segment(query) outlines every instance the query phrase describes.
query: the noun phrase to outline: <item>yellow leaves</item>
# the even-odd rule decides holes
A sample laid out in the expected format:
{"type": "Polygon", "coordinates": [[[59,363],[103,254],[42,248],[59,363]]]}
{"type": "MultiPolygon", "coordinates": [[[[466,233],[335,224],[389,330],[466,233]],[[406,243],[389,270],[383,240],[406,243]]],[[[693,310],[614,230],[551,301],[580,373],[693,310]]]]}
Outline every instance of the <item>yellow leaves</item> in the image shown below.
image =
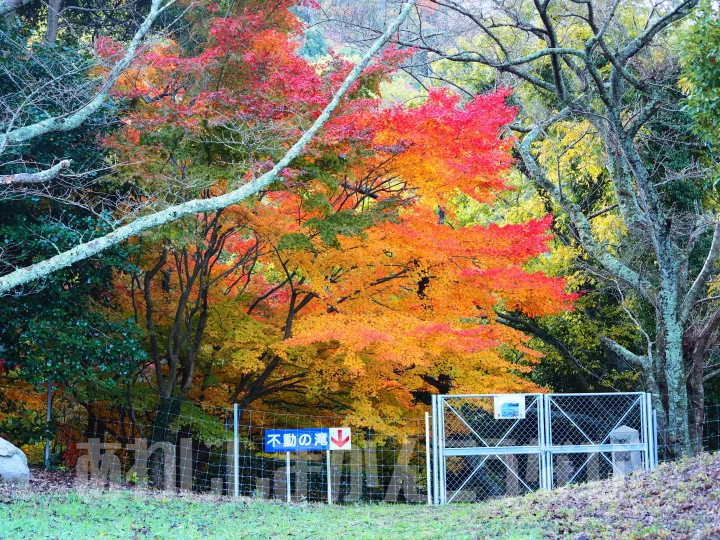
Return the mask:
{"type": "Polygon", "coordinates": [[[716,296],[720,294],[720,277],[717,277],[708,282],[708,297],[712,296],[716,296]]]}
{"type": "Polygon", "coordinates": [[[343,348],[343,365],[351,377],[362,375],[365,371],[365,365],[358,353],[351,349],[343,348]]]}
{"type": "Polygon", "coordinates": [[[264,364],[263,356],[269,353],[284,353],[283,349],[277,346],[278,339],[272,327],[262,323],[246,315],[241,311],[233,311],[241,306],[226,298],[225,302],[219,302],[215,309],[214,316],[209,318],[205,341],[206,345],[203,351],[206,358],[214,357],[227,377],[236,377],[262,368],[264,364]]]}
{"type": "Polygon", "coordinates": [[[488,325],[477,330],[477,324],[469,325],[466,330],[454,330],[401,313],[378,310],[370,315],[336,313],[329,317],[318,314],[298,320],[294,338],[288,341],[288,346],[299,347],[309,343],[323,342],[335,352],[327,358],[323,375],[327,389],[349,388],[354,413],[361,416],[361,411],[388,414],[415,410],[412,393],[419,390],[432,391],[423,380],[425,375],[435,378],[442,374],[451,374],[453,381],[452,392],[517,391],[538,388],[521,379],[519,373],[529,371],[529,364],[537,359],[538,353],[526,347],[527,338],[515,330],[497,325],[488,325]],[[523,365],[510,364],[498,346],[500,342],[515,347],[529,358],[523,365]]]}
{"type": "Polygon", "coordinates": [[[246,373],[251,373],[255,371],[261,370],[264,364],[261,359],[265,350],[261,348],[241,348],[233,350],[229,357],[230,359],[230,366],[225,371],[228,376],[237,376],[246,373]]]}
{"type": "Polygon", "coordinates": [[[599,139],[591,125],[587,122],[562,122],[554,125],[551,133],[541,142],[534,145],[538,151],[538,159],[548,173],[549,178],[560,185],[578,183],[586,186],[596,183],[606,168],[602,158],[602,152],[599,139]]]}
{"type": "Polygon", "coordinates": [[[593,233],[596,239],[602,243],[610,246],[618,244],[622,237],[627,234],[627,229],[621,216],[617,213],[611,212],[607,212],[595,218],[591,221],[593,233]]]}
{"type": "Polygon", "coordinates": [[[38,441],[38,442],[26,444],[20,447],[20,448],[25,455],[30,465],[39,465],[43,464],[44,460],[44,448],[45,444],[44,441],[38,441]]]}

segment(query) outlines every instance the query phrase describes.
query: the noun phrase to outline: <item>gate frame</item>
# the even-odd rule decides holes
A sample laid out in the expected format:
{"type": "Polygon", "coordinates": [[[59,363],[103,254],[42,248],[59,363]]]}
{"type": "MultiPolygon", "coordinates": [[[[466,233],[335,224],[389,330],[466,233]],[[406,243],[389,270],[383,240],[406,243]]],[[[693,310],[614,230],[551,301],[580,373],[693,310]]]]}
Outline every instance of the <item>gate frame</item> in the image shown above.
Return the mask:
{"type": "MultiPolygon", "coordinates": [[[[454,456],[489,456],[520,455],[538,455],[538,460],[540,489],[548,489],[543,473],[543,449],[546,445],[544,425],[545,421],[545,411],[543,393],[532,393],[528,394],[511,394],[526,397],[536,398],[534,405],[537,409],[538,422],[537,429],[537,445],[519,446],[472,447],[450,448],[445,446],[444,405],[446,401],[459,398],[493,398],[504,394],[464,394],[432,395],[433,431],[433,463],[434,475],[433,504],[448,504],[447,496],[446,481],[446,458],[454,456]]],[[[507,436],[509,430],[503,437],[507,436]]]]}
{"type": "MultiPolygon", "coordinates": [[[[546,459],[545,465],[549,489],[554,487],[554,454],[589,453],[642,452],[642,470],[652,470],[657,466],[653,462],[651,418],[652,414],[651,395],[644,392],[606,392],[604,393],[585,393],[545,394],[543,399],[546,412],[546,418],[550,420],[545,424],[546,434],[546,445],[545,449],[546,459]],[[642,442],[638,443],[618,444],[600,444],[556,445],[552,444],[552,432],[551,409],[554,397],[614,396],[612,395],[637,396],[636,400],[628,407],[625,413],[606,437],[606,440],[614,430],[622,424],[626,417],[636,406],[640,407],[642,442]]],[[[574,421],[565,414],[569,421],[575,425],[574,421]]]]}
{"type": "Polygon", "coordinates": [[[652,407],[652,394],[644,392],[607,392],[598,393],[544,394],[540,393],[520,394],[449,394],[432,396],[432,442],[433,504],[448,504],[446,483],[446,458],[454,456],[492,456],[515,455],[539,455],[539,490],[549,491],[554,487],[554,454],[589,453],[642,452],[642,470],[654,470],[657,466],[657,428],[655,412],[652,407]],[[461,398],[493,398],[505,395],[514,395],[526,397],[535,397],[538,417],[538,444],[531,446],[511,446],[446,448],[445,443],[445,426],[444,417],[446,401],[461,398]],[[634,407],[640,405],[642,442],[623,444],[552,445],[552,424],[551,408],[554,397],[610,396],[613,395],[638,396],[617,423],[621,424],[634,407]]]}

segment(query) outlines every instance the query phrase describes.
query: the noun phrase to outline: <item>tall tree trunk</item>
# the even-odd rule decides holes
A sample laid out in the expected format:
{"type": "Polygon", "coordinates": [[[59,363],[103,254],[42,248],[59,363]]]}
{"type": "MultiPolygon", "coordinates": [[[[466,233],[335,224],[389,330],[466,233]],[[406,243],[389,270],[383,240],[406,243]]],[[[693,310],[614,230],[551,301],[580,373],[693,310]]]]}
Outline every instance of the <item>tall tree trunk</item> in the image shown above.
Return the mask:
{"type": "Polygon", "coordinates": [[[63,0],[49,0],[48,7],[47,28],[44,40],[46,45],[54,45],[57,39],[59,27],[60,13],[62,9],[63,0]]]}
{"type": "Polygon", "coordinates": [[[667,418],[670,449],[675,456],[687,455],[690,451],[689,444],[690,440],[688,416],[688,396],[684,363],[682,342],[683,332],[682,326],[676,321],[672,314],[665,313],[670,316],[664,322],[664,328],[662,333],[664,340],[664,346],[662,351],[664,356],[664,368],[667,387],[667,418]]]}
{"type": "Polygon", "coordinates": [[[84,435],[86,440],[94,439],[98,439],[100,443],[104,443],[107,432],[107,420],[104,419],[98,416],[89,404],[86,408],[88,415],[86,427],[84,435]]]}
{"type": "MultiPolygon", "coordinates": [[[[176,433],[169,428],[179,416],[184,402],[184,398],[164,397],[160,398],[150,436],[149,446],[158,443],[168,442],[173,444],[173,449],[176,442],[176,433]]],[[[176,486],[163,486],[164,474],[164,469],[166,458],[162,450],[157,449],[148,457],[148,470],[149,478],[154,487],[163,487],[167,490],[176,486]]]]}
{"type": "Polygon", "coordinates": [[[704,411],[704,385],[708,377],[712,378],[713,374],[704,374],[710,350],[714,349],[719,339],[718,328],[720,321],[720,309],[715,309],[710,316],[705,318],[701,324],[692,324],[685,330],[684,341],[685,365],[688,374],[687,383],[690,411],[689,411],[691,451],[694,455],[703,451],[703,435],[705,418],[704,411]]]}

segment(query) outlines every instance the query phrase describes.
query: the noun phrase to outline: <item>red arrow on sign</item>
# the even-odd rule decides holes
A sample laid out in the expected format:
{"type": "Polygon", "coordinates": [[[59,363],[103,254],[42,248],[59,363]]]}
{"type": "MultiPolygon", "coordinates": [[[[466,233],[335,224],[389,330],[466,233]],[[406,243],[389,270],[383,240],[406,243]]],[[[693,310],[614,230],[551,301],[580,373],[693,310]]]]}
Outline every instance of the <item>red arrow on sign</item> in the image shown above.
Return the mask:
{"type": "Polygon", "coordinates": [[[342,437],[342,429],[338,429],[338,437],[336,440],[335,438],[331,436],[330,440],[336,445],[340,447],[344,446],[350,439],[350,438],[349,434],[344,440],[342,437]]]}

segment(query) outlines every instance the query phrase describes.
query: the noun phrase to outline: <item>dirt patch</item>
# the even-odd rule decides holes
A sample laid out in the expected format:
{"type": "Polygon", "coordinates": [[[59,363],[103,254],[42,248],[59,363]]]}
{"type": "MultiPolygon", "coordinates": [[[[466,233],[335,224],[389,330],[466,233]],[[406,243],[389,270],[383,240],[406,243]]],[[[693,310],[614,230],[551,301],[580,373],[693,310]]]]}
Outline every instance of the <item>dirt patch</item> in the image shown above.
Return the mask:
{"type": "Polygon", "coordinates": [[[0,482],[0,502],[10,502],[13,496],[20,493],[31,494],[50,493],[69,492],[75,489],[76,474],[72,471],[59,471],[47,470],[40,468],[30,468],[30,481],[26,484],[13,485],[0,482]]]}

